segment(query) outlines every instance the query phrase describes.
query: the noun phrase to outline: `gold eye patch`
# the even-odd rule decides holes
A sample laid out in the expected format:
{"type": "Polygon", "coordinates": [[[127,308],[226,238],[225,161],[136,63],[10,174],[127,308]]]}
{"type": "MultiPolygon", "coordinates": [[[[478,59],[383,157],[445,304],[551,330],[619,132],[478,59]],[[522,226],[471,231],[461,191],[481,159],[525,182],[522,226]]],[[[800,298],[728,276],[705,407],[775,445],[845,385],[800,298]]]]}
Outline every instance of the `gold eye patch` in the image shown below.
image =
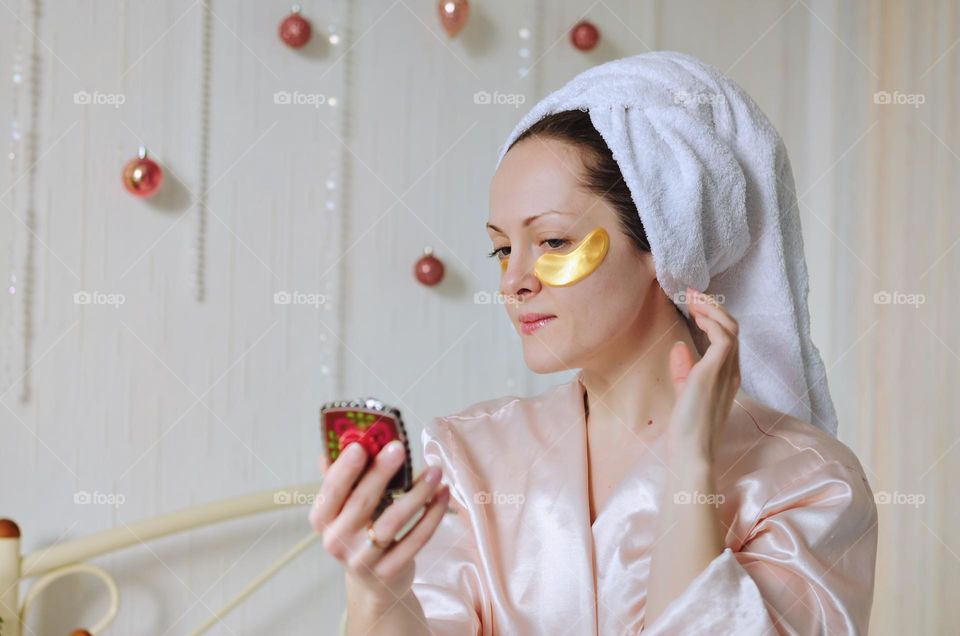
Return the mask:
{"type": "MultiPolygon", "coordinates": [[[[597,227],[586,236],[572,251],[563,254],[553,253],[544,253],[535,261],[534,272],[537,278],[544,284],[552,286],[568,286],[580,281],[591,273],[602,263],[609,249],[609,237],[603,227],[597,227]]],[[[508,265],[509,257],[505,257],[501,262],[501,270],[506,271],[508,265]]]]}

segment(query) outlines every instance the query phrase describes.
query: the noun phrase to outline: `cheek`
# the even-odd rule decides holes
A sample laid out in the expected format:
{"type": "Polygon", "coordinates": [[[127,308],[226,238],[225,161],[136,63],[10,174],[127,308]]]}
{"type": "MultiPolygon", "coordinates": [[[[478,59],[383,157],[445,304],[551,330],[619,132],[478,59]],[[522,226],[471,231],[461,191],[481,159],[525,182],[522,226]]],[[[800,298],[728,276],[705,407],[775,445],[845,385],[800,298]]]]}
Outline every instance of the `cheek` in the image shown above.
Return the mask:
{"type": "Polygon", "coordinates": [[[635,260],[617,257],[612,253],[607,255],[607,259],[592,273],[572,286],[554,291],[566,292],[565,303],[570,305],[581,327],[589,325],[591,329],[616,330],[625,324],[633,321],[640,311],[650,285],[657,283],[650,276],[646,268],[635,260]]]}
{"type": "Polygon", "coordinates": [[[623,294],[625,284],[629,284],[638,272],[634,268],[630,267],[612,253],[608,253],[602,262],[591,272],[575,283],[559,290],[569,290],[573,292],[584,302],[595,303],[600,305],[610,302],[623,294]]]}

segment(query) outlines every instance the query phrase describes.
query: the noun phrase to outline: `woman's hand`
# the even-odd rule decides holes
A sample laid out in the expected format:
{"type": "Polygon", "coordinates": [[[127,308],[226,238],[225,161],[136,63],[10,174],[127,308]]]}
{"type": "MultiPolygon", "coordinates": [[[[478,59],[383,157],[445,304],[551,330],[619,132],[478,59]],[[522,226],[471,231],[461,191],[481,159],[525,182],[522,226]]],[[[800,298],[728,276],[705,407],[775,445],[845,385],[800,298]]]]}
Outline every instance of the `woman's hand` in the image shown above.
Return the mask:
{"type": "Polygon", "coordinates": [[[656,540],[653,544],[644,621],[646,626],[653,625],[673,600],[679,597],[687,587],[725,548],[723,527],[718,512],[720,497],[712,474],[716,444],[732,408],[733,400],[740,386],[738,354],[738,324],[713,298],[687,287],[688,309],[696,323],[708,336],[710,343],[704,355],[694,365],[691,351],[683,341],[674,345],[670,353],[670,371],[677,397],[667,432],[668,463],[672,464],[664,490],[656,540]]]}
{"type": "Polygon", "coordinates": [[[348,592],[355,591],[364,595],[364,603],[386,609],[392,606],[410,590],[414,575],[414,557],[433,534],[447,508],[449,490],[447,486],[437,490],[442,474],[440,467],[429,467],[419,475],[412,489],[391,503],[373,523],[374,533],[380,544],[389,543],[417,512],[426,504],[424,514],[402,538],[385,549],[367,543],[367,530],[377,505],[383,495],[390,480],[404,462],[403,444],[396,440],[386,445],[374,458],[365,472],[368,461],[367,453],[360,443],[351,443],[330,466],[325,456],[321,455],[319,462],[324,478],[317,498],[309,514],[310,523],[316,531],[323,534],[324,549],[342,563],[347,576],[348,592]]]}
{"type": "Polygon", "coordinates": [[[707,334],[710,344],[702,358],[694,364],[691,352],[684,342],[676,342],[670,353],[671,375],[677,397],[667,432],[669,452],[687,458],[693,456],[712,464],[715,456],[716,444],[732,409],[733,401],[740,387],[738,323],[713,297],[688,287],[686,291],[689,311],[699,328],[707,334]]]}

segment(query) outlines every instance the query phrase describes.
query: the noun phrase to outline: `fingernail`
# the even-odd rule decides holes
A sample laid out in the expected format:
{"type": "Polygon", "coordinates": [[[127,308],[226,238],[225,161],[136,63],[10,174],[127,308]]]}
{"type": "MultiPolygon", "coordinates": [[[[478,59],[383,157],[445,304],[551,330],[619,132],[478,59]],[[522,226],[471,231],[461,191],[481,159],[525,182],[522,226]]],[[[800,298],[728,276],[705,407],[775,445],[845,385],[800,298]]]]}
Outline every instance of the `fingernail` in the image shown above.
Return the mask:
{"type": "Polygon", "coordinates": [[[363,447],[360,443],[355,442],[348,445],[343,454],[346,455],[348,460],[354,459],[358,459],[362,456],[366,455],[365,449],[363,447]]]}
{"type": "Polygon", "coordinates": [[[389,457],[393,457],[397,456],[402,453],[403,449],[403,444],[398,440],[393,440],[384,447],[384,451],[389,457]]]}
{"type": "Polygon", "coordinates": [[[426,472],[424,479],[428,484],[434,484],[438,482],[441,476],[441,471],[436,467],[430,467],[426,472]]]}

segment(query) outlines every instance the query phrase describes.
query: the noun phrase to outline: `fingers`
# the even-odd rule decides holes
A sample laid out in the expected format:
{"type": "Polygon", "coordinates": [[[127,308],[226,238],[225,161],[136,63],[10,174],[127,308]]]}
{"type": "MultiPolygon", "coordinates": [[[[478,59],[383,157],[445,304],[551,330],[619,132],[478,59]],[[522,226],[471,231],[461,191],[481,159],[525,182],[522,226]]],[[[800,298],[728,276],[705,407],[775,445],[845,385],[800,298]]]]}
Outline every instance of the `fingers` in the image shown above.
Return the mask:
{"type": "Polygon", "coordinates": [[[710,337],[711,343],[716,342],[731,344],[737,338],[738,326],[735,319],[710,296],[688,287],[688,291],[693,301],[689,306],[690,311],[699,326],[707,332],[710,337]],[[715,325],[720,329],[712,328],[712,333],[707,328],[715,325]]]}
{"type": "Polygon", "coordinates": [[[693,365],[693,360],[688,346],[682,342],[674,343],[674,348],[670,351],[669,359],[671,378],[677,392],[681,390],[686,383],[688,375],[693,365]]]}
{"type": "Polygon", "coordinates": [[[703,360],[714,360],[721,363],[723,357],[732,349],[735,340],[733,336],[715,320],[708,316],[702,314],[698,314],[694,316],[697,326],[706,333],[710,341],[710,345],[703,356],[703,360]]]}
{"type": "Polygon", "coordinates": [[[729,312],[718,303],[714,297],[697,291],[688,287],[687,289],[688,297],[692,298],[693,302],[688,305],[690,311],[699,314],[704,314],[717,322],[734,336],[738,336],[739,326],[737,322],[729,312]]]}
{"type": "Polygon", "coordinates": [[[739,361],[739,328],[735,319],[724,309],[711,300],[703,301],[701,297],[706,296],[688,288],[695,300],[691,311],[696,323],[708,336],[711,343],[702,359],[720,375],[727,379],[726,387],[735,395],[741,384],[741,375],[739,361]]]}
{"type": "Polygon", "coordinates": [[[413,559],[434,533],[447,509],[450,496],[449,486],[444,485],[427,505],[424,514],[399,542],[386,551],[372,568],[373,574],[380,578],[389,580],[406,565],[409,561],[413,559]]]}
{"type": "Polygon", "coordinates": [[[354,558],[357,553],[363,550],[366,538],[364,534],[373,512],[384,493],[387,483],[405,459],[403,443],[395,440],[385,446],[374,458],[370,468],[366,467],[366,450],[358,443],[352,443],[331,465],[321,486],[321,493],[309,515],[311,524],[316,531],[322,533],[324,549],[332,556],[346,563],[354,558]]]}
{"type": "Polygon", "coordinates": [[[361,478],[357,485],[349,495],[338,517],[337,524],[343,523],[346,529],[366,527],[377,505],[383,496],[389,482],[405,460],[405,450],[402,442],[394,440],[382,448],[376,455],[370,468],[361,478]]]}
{"type": "Polygon", "coordinates": [[[331,523],[340,512],[355,483],[367,465],[367,453],[359,443],[353,443],[348,446],[326,470],[316,502],[309,515],[311,523],[318,532],[323,532],[327,525],[331,523]]]}
{"type": "Polygon", "coordinates": [[[376,521],[374,526],[377,536],[395,536],[414,514],[421,509],[438,488],[442,475],[442,469],[433,465],[422,472],[411,490],[393,502],[376,521]]]}
{"type": "Polygon", "coordinates": [[[707,368],[712,370],[711,375],[717,377],[732,378],[739,383],[739,357],[737,340],[715,321],[711,318],[703,316],[698,316],[696,321],[698,326],[707,333],[711,343],[700,362],[707,368]]]}
{"type": "MultiPolygon", "coordinates": [[[[416,513],[420,511],[439,487],[442,471],[438,466],[428,468],[422,472],[411,490],[404,494],[389,505],[373,524],[374,533],[380,542],[385,542],[396,536],[399,531],[405,526],[416,513]]],[[[359,551],[355,560],[351,565],[358,571],[365,571],[381,558],[384,550],[370,545],[369,549],[359,551]]]]}
{"type": "Polygon", "coordinates": [[[693,302],[689,305],[691,314],[699,328],[705,332],[710,340],[710,344],[702,359],[719,370],[727,368],[731,376],[739,383],[739,327],[735,319],[710,296],[688,287],[687,291],[693,302]]]}

